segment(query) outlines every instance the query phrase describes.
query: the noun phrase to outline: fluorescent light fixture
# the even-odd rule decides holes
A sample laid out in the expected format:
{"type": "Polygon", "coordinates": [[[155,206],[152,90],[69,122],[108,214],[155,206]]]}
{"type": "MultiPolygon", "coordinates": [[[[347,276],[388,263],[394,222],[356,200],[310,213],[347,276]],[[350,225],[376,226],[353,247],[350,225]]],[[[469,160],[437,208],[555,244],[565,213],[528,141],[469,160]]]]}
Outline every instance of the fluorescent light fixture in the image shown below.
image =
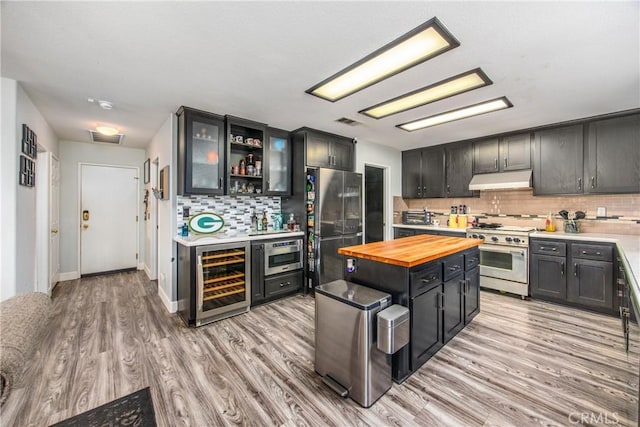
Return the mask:
{"type": "Polygon", "coordinates": [[[493,83],[488,77],[480,68],[471,70],[422,88],[416,90],[360,111],[363,114],[378,119],[431,103],[446,98],[488,85],[493,83]]]}
{"type": "Polygon", "coordinates": [[[305,92],[330,101],[334,102],[416,65],[456,47],[461,44],[444,27],[435,17],[348,67],[309,89],[305,92]]]}
{"type": "Polygon", "coordinates": [[[104,126],[97,126],[95,130],[102,134],[108,136],[112,136],[118,134],[118,130],[112,127],[104,126]]]}
{"type": "Polygon", "coordinates": [[[506,97],[502,97],[446,112],[420,119],[395,126],[407,131],[413,131],[445,123],[462,119],[495,111],[513,107],[513,105],[506,97]]]}

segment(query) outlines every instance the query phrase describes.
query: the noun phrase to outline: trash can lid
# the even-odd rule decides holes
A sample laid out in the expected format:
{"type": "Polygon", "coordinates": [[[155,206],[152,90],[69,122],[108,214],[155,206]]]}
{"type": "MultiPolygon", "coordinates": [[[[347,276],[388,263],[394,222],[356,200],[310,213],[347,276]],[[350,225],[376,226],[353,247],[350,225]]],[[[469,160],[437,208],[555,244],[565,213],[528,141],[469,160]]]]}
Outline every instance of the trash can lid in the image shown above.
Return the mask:
{"type": "Polygon", "coordinates": [[[315,287],[315,292],[365,311],[371,310],[376,308],[383,304],[385,307],[391,303],[391,295],[368,287],[343,280],[338,280],[321,285],[315,287]]]}
{"type": "Polygon", "coordinates": [[[378,322],[379,326],[381,324],[386,327],[392,328],[409,320],[409,310],[407,307],[395,304],[377,313],[378,322]]]}

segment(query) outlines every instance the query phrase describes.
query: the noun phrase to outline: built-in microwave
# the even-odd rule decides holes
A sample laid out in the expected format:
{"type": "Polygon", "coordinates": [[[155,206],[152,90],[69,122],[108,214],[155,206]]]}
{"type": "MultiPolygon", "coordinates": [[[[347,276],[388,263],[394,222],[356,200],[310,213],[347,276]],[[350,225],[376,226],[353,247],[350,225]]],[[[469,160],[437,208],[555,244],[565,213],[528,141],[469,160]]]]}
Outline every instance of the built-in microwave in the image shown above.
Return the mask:
{"type": "Polygon", "coordinates": [[[264,256],[265,276],[296,270],[302,268],[302,249],[303,243],[302,239],[289,240],[270,242],[264,244],[264,256]]]}

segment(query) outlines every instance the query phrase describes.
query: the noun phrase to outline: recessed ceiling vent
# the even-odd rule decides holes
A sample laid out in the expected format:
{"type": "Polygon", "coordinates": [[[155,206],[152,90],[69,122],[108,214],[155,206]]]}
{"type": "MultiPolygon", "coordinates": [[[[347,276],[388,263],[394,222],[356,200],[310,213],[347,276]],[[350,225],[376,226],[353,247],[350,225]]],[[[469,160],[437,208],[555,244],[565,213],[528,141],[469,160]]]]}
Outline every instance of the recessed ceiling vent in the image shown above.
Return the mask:
{"type": "Polygon", "coordinates": [[[355,121],[355,120],[344,117],[343,117],[336,120],[337,122],[351,126],[357,126],[361,124],[360,122],[355,121]]]}
{"type": "Polygon", "coordinates": [[[91,142],[95,142],[113,144],[120,145],[125,135],[121,134],[109,135],[105,135],[97,131],[89,130],[91,142]]]}

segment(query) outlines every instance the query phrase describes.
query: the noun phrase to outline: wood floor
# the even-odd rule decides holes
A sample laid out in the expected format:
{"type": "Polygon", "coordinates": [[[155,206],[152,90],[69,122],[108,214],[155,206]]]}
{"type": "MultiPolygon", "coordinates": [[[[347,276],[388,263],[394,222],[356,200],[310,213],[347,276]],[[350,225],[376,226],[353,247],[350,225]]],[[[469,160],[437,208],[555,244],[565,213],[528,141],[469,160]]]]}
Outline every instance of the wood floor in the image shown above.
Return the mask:
{"type": "Polygon", "coordinates": [[[481,294],[481,312],[472,323],[403,384],[396,385],[368,410],[348,399],[344,401],[326,387],[314,371],[314,301],[311,297],[295,296],[198,329],[186,328],[178,317],[167,314],[157,295],[155,286],[139,271],[59,283],[54,292],[54,308],[50,327],[22,380],[1,410],[2,426],[46,426],[150,385],[159,426],[275,425],[279,426],[324,425],[416,426],[637,425],[639,347],[637,329],[630,354],[624,352],[618,319],[542,303],[517,299],[487,292],[481,294]]]}

